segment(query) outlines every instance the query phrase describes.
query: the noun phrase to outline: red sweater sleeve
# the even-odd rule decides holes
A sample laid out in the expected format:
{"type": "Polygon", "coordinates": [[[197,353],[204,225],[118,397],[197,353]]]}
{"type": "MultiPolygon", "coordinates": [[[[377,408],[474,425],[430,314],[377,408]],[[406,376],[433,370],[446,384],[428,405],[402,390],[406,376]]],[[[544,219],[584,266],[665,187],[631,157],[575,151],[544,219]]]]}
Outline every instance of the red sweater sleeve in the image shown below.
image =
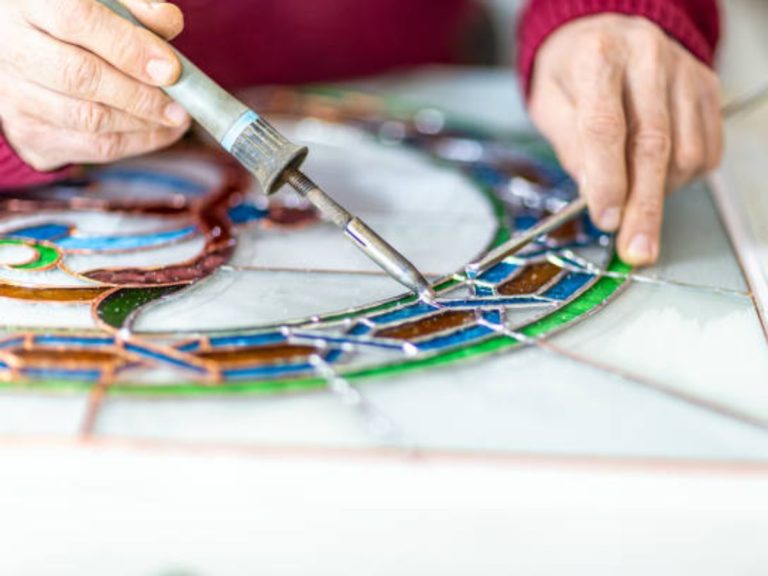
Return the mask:
{"type": "Polygon", "coordinates": [[[8,143],[4,137],[0,133],[0,190],[30,186],[40,185],[56,181],[65,178],[71,174],[72,168],[67,168],[50,172],[39,172],[28,165],[20,158],[8,143]]]}
{"type": "Polygon", "coordinates": [[[712,65],[715,51],[720,35],[720,18],[716,0],[528,0],[518,27],[518,66],[525,93],[528,94],[529,83],[532,75],[537,51],[547,37],[561,26],[577,18],[608,12],[645,17],[659,25],[665,32],[677,40],[703,62],[712,65]]]}

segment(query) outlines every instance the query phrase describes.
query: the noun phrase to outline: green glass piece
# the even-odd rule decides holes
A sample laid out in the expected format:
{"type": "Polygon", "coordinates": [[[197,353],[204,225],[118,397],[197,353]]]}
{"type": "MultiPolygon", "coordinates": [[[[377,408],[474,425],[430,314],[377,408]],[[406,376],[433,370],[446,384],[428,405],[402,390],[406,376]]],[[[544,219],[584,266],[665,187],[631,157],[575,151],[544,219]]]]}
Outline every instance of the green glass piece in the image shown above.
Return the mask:
{"type": "Polygon", "coordinates": [[[153,301],[178,291],[187,285],[177,285],[156,287],[128,288],[119,289],[108,296],[98,305],[97,312],[99,319],[108,325],[117,329],[123,327],[129,316],[143,306],[153,301]]]}
{"type": "Polygon", "coordinates": [[[10,268],[21,270],[32,270],[45,269],[56,263],[60,257],[60,253],[55,247],[47,245],[17,239],[7,238],[0,238],[0,245],[8,245],[27,246],[36,252],[37,256],[33,261],[22,264],[10,266],[10,268]]]}

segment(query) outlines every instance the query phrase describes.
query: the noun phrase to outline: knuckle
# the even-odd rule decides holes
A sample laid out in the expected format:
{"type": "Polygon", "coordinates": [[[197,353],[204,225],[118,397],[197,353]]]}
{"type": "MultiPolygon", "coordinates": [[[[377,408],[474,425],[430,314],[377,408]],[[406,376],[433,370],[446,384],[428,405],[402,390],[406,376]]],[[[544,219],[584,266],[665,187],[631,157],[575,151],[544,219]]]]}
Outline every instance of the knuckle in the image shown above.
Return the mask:
{"type": "Polygon", "coordinates": [[[600,31],[585,38],[582,45],[583,55],[592,61],[603,61],[611,59],[617,51],[619,47],[617,38],[611,33],[600,31]]]}
{"type": "Polygon", "coordinates": [[[678,171],[686,175],[690,175],[699,171],[704,165],[706,160],[704,150],[700,143],[694,142],[690,142],[677,147],[675,154],[675,165],[678,171]]]}
{"type": "Polygon", "coordinates": [[[85,0],[52,0],[48,2],[32,2],[28,12],[33,20],[43,20],[45,27],[54,34],[66,38],[81,34],[84,26],[90,26],[93,10],[93,3],[85,0]],[[41,4],[47,4],[42,10],[41,4]]]}
{"type": "Polygon", "coordinates": [[[153,119],[161,118],[165,99],[165,97],[159,89],[146,87],[136,82],[136,89],[133,95],[128,101],[128,106],[127,111],[142,118],[153,119]]]}
{"type": "Polygon", "coordinates": [[[99,85],[100,81],[101,68],[96,60],[92,58],[84,57],[70,56],[64,60],[61,70],[64,90],[70,93],[85,96],[90,96],[94,95],[99,85]]]}
{"type": "Polygon", "coordinates": [[[619,112],[613,113],[605,111],[601,112],[594,111],[585,115],[581,123],[583,131],[588,138],[603,143],[615,143],[623,140],[626,133],[626,124],[622,115],[619,112]]]}
{"type": "Polygon", "coordinates": [[[633,139],[633,144],[634,154],[641,159],[656,161],[664,161],[669,158],[672,146],[672,142],[671,137],[668,131],[662,128],[654,127],[649,127],[638,130],[633,139]]]}
{"type": "Polygon", "coordinates": [[[656,194],[654,195],[649,195],[638,201],[634,211],[636,219],[641,222],[654,222],[660,220],[663,210],[663,194],[656,194]]]}
{"type": "Polygon", "coordinates": [[[122,152],[122,137],[118,134],[108,134],[97,139],[94,148],[95,160],[101,162],[108,162],[113,161],[119,158],[122,152]]]}
{"type": "Polygon", "coordinates": [[[127,34],[122,34],[115,42],[113,49],[113,53],[119,56],[119,61],[126,71],[138,76],[143,75],[145,64],[148,60],[148,51],[147,46],[152,40],[148,38],[149,32],[136,29],[127,34]]]}
{"type": "Polygon", "coordinates": [[[103,104],[87,102],[80,105],[75,115],[77,125],[85,132],[94,133],[104,132],[107,127],[109,115],[107,108],[103,104]]]}

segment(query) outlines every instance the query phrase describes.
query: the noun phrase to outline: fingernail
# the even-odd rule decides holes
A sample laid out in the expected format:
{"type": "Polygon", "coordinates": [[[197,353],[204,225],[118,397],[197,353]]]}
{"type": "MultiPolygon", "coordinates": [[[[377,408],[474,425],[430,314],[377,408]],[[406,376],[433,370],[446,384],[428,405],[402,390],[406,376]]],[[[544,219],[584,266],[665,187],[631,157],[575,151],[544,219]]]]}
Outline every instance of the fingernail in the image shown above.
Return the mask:
{"type": "Polygon", "coordinates": [[[184,108],[175,102],[171,102],[164,108],[164,116],[173,126],[180,126],[186,122],[188,118],[188,115],[184,108]]]}
{"type": "Polygon", "coordinates": [[[651,261],[653,257],[653,249],[651,240],[646,234],[639,234],[633,238],[628,247],[627,252],[628,258],[634,263],[646,263],[651,261]]]}
{"type": "Polygon", "coordinates": [[[616,207],[612,207],[604,210],[600,216],[600,226],[603,230],[610,231],[614,231],[619,228],[621,221],[621,209],[616,207]]]}
{"type": "Polygon", "coordinates": [[[172,63],[166,60],[158,59],[152,59],[147,63],[146,68],[147,73],[152,79],[154,81],[159,84],[165,84],[171,82],[174,72],[174,67],[172,63]]]}

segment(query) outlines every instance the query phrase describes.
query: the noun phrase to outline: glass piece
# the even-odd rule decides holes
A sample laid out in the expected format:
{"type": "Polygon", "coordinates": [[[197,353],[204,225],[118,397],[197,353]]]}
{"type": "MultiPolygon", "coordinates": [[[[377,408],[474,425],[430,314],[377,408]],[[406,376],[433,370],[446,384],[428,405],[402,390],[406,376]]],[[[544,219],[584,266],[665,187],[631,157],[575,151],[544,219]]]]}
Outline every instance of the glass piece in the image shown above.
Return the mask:
{"type": "Polygon", "coordinates": [[[7,267],[16,267],[33,261],[37,259],[37,252],[31,247],[21,242],[8,242],[4,243],[0,243],[0,266],[7,267]]]}
{"type": "Polygon", "coordinates": [[[5,298],[43,302],[90,302],[111,288],[107,287],[83,288],[55,288],[23,287],[0,283],[0,297],[5,298]]]}
{"type": "Polygon", "coordinates": [[[0,391],[0,434],[6,437],[36,436],[45,437],[74,437],[78,434],[80,421],[86,407],[87,398],[84,394],[56,395],[44,396],[40,394],[29,394],[28,390],[24,391],[0,391]]]}
{"type": "Polygon", "coordinates": [[[768,357],[765,353],[764,337],[751,302],[727,297],[668,286],[654,286],[635,284],[601,313],[551,340],[558,347],[584,358],[681,395],[690,395],[761,420],[768,425],[768,405],[765,401],[768,378],[768,357]]]}
{"type": "Polygon", "coordinates": [[[153,301],[176,292],[185,286],[167,286],[152,288],[125,288],[117,290],[102,300],[95,310],[99,319],[110,327],[118,329],[122,328],[131,315],[135,313],[143,306],[153,301]]]}
{"type": "Polygon", "coordinates": [[[11,350],[7,353],[12,357],[11,365],[18,362],[18,365],[39,368],[60,368],[69,370],[73,369],[92,368],[105,369],[114,368],[123,363],[121,356],[114,351],[93,350],[53,349],[40,348],[30,349],[21,349],[11,350]]]}
{"type": "Polygon", "coordinates": [[[588,274],[574,273],[572,272],[567,274],[553,286],[545,291],[541,296],[554,300],[565,301],[569,299],[589,282],[595,276],[588,274]]]}
{"type": "Polygon", "coordinates": [[[204,283],[199,283],[183,293],[183,298],[174,298],[156,305],[141,314],[134,328],[140,332],[219,330],[240,329],[297,320],[315,315],[335,312],[402,294],[402,288],[388,277],[335,274],[315,275],[297,272],[268,272],[250,271],[246,273],[221,270],[204,283]]]}
{"type": "Polygon", "coordinates": [[[527,347],[514,353],[485,358],[482,363],[468,363],[402,375],[395,379],[370,381],[363,388],[369,402],[387,415],[415,447],[426,449],[493,451],[571,455],[678,458],[768,459],[768,441],[766,434],[754,428],[666,397],[633,382],[542,350],[527,347]]]}
{"type": "Polygon", "coordinates": [[[39,243],[7,238],[0,238],[0,246],[4,245],[17,246],[21,245],[31,249],[35,252],[35,257],[20,263],[7,265],[9,267],[18,270],[44,270],[50,268],[58,262],[61,254],[54,247],[39,243]]]}
{"type": "Polygon", "coordinates": [[[9,231],[4,235],[29,240],[43,240],[52,242],[69,235],[71,232],[71,226],[53,223],[47,223],[40,225],[27,227],[9,231]]]}
{"type": "Polygon", "coordinates": [[[637,272],[643,276],[704,286],[748,292],[748,288],[709,192],[700,182],[672,195],[666,201],[663,228],[663,242],[658,264],[637,272]]]}
{"type": "Polygon", "coordinates": [[[532,263],[527,266],[518,274],[510,280],[500,285],[497,289],[499,294],[504,295],[510,295],[531,294],[537,292],[562,272],[561,268],[549,262],[532,263]]]}
{"type": "Polygon", "coordinates": [[[0,297],[0,329],[24,330],[28,329],[35,330],[45,329],[49,330],[66,329],[74,330],[83,329],[92,329],[97,327],[92,315],[90,303],[84,303],[72,302],[65,305],[52,304],[33,300],[22,300],[0,297]]]}
{"type": "Polygon", "coordinates": [[[214,361],[224,369],[246,365],[258,365],[289,362],[293,363],[301,361],[306,362],[310,355],[317,353],[317,348],[310,346],[299,346],[288,344],[274,344],[258,347],[252,347],[229,349],[224,350],[216,349],[197,352],[196,355],[202,359],[214,361]]]}
{"type": "Polygon", "coordinates": [[[140,235],[120,236],[90,236],[86,237],[70,236],[57,240],[55,244],[68,251],[97,251],[101,252],[122,251],[152,248],[177,242],[190,236],[195,233],[195,228],[190,226],[177,229],[140,235]]]}
{"type": "Polygon", "coordinates": [[[367,432],[365,422],[330,394],[293,394],[272,398],[219,397],[181,401],[176,399],[156,398],[144,399],[110,395],[102,407],[94,432],[96,436],[109,436],[163,440],[178,440],[216,443],[251,444],[258,443],[281,446],[336,447],[372,447],[377,444],[367,432]]]}
{"type": "Polygon", "coordinates": [[[263,222],[265,226],[275,226],[285,228],[292,228],[308,226],[318,223],[319,216],[316,210],[312,206],[299,207],[295,207],[279,204],[272,202],[269,207],[267,219],[263,222]]]}
{"type": "Polygon", "coordinates": [[[433,315],[418,321],[408,322],[393,327],[380,329],[373,333],[378,337],[405,340],[412,340],[422,338],[436,333],[463,326],[475,323],[476,319],[476,314],[472,311],[448,311],[433,315]]]}
{"type": "Polygon", "coordinates": [[[205,249],[205,239],[200,235],[174,244],[148,249],[116,253],[67,254],[64,259],[65,268],[77,274],[83,274],[93,270],[116,268],[122,269],[140,267],[162,268],[190,261],[201,254],[205,249]]]}

